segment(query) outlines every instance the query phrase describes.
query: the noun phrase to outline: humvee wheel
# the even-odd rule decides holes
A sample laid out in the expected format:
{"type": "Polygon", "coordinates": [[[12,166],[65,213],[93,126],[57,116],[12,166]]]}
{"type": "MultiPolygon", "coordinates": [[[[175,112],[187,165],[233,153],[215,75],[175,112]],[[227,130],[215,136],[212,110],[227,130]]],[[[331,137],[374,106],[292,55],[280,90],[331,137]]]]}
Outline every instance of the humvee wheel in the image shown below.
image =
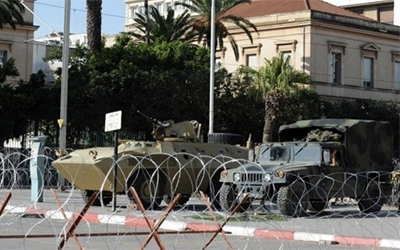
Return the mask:
{"type": "Polygon", "coordinates": [[[284,215],[295,217],[301,217],[306,215],[307,209],[309,205],[309,198],[306,185],[304,182],[298,180],[288,186],[281,187],[278,192],[277,203],[279,211],[284,215]]]}
{"type": "MultiPolygon", "coordinates": [[[[102,206],[102,204],[105,206],[109,204],[112,200],[112,194],[113,193],[104,191],[100,193],[94,201],[92,205],[95,206],[102,206]]],[[[85,203],[87,203],[92,195],[96,192],[92,190],[81,190],[81,196],[85,203]]]]}
{"type": "MultiPolygon", "coordinates": [[[[159,175],[153,175],[152,177],[152,172],[144,170],[138,170],[138,172],[134,173],[129,179],[128,187],[134,187],[140,199],[142,204],[145,209],[149,209],[150,208],[155,209],[159,207],[163,199],[163,195],[164,191],[165,183],[163,176],[159,175]]],[[[129,190],[128,195],[129,200],[135,202],[134,198],[129,190]]]]}
{"type": "MultiPolygon", "coordinates": [[[[236,193],[235,190],[235,186],[230,184],[222,184],[222,186],[220,190],[220,194],[219,196],[221,208],[226,212],[230,212],[239,204],[240,198],[236,193]]],[[[251,203],[248,201],[243,202],[237,211],[238,212],[245,212],[249,207],[251,203]]]]}
{"type": "Polygon", "coordinates": [[[358,206],[360,211],[366,213],[373,213],[378,212],[380,211],[382,207],[384,202],[382,189],[380,184],[374,180],[371,180],[367,185],[366,189],[362,195],[361,196],[358,202],[358,206]]]}

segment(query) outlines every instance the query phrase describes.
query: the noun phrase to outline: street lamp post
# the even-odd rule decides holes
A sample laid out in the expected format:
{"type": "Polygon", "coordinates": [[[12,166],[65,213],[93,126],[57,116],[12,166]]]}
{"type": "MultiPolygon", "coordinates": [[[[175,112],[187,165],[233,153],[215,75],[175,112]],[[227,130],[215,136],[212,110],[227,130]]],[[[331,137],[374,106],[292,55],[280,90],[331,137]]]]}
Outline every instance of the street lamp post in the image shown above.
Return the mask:
{"type": "Polygon", "coordinates": [[[215,0],[212,0],[211,11],[211,17],[210,24],[211,28],[210,45],[211,52],[210,59],[210,78],[209,109],[209,134],[213,134],[214,113],[214,84],[215,62],[215,0]]]}
{"type": "Polygon", "coordinates": [[[64,19],[64,32],[63,37],[62,60],[62,67],[61,90],[60,116],[59,124],[60,128],[59,147],[60,152],[61,156],[65,153],[66,147],[67,120],[67,112],[68,90],[68,75],[69,53],[69,46],[70,16],[70,9],[71,5],[70,0],[65,0],[64,19]]]}

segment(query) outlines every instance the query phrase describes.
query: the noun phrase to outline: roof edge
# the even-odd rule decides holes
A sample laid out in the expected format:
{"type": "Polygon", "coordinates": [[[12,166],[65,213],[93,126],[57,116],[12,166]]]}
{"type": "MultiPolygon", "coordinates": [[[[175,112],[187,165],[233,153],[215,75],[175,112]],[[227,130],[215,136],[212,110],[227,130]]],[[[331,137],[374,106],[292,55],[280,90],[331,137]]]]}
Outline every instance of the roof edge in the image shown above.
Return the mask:
{"type": "Polygon", "coordinates": [[[311,11],[311,18],[323,21],[326,21],[334,23],[341,24],[358,28],[361,28],[378,32],[391,34],[396,35],[400,35],[400,26],[377,22],[378,21],[369,21],[361,19],[358,19],[350,17],[335,15],[328,13],[316,11],[311,11]]]}

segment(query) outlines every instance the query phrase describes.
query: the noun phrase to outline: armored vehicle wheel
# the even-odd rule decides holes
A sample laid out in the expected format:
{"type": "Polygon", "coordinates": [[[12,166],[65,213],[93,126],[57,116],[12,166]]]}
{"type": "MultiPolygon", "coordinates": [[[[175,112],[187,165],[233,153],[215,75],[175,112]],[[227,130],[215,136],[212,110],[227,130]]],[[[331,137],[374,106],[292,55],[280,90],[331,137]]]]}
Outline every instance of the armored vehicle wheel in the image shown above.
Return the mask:
{"type": "MultiPolygon", "coordinates": [[[[103,192],[97,196],[92,205],[95,206],[102,206],[102,204],[105,206],[109,204],[112,200],[112,194],[113,193],[104,191],[105,192],[103,192]]],[[[92,195],[96,192],[92,190],[81,190],[81,195],[85,203],[87,203],[92,195]]]]}
{"type": "Polygon", "coordinates": [[[220,172],[216,172],[213,176],[208,188],[206,192],[210,200],[210,202],[212,206],[215,210],[219,210],[221,209],[220,200],[220,191],[222,183],[219,180],[220,172]]]}
{"type": "Polygon", "coordinates": [[[295,217],[301,217],[306,215],[307,209],[309,205],[309,198],[306,185],[303,181],[298,180],[289,185],[290,186],[281,187],[278,192],[277,203],[280,212],[284,215],[295,217]]]}
{"type": "MultiPolygon", "coordinates": [[[[151,208],[155,209],[159,207],[163,199],[163,195],[164,191],[165,183],[163,176],[159,175],[153,175],[152,177],[152,172],[145,170],[139,170],[129,178],[128,187],[134,187],[145,209],[151,208]]],[[[129,200],[136,201],[129,190],[128,195],[129,200]]]]}
{"type": "MultiPolygon", "coordinates": [[[[233,185],[227,184],[223,184],[220,190],[220,194],[219,199],[220,197],[220,204],[222,209],[227,212],[231,212],[239,203],[240,199],[235,191],[235,186],[233,185]]],[[[238,212],[245,212],[249,207],[251,203],[248,201],[243,202],[237,211],[238,212]]]]}
{"type": "Polygon", "coordinates": [[[244,143],[244,138],[242,135],[230,133],[213,133],[208,135],[208,143],[212,143],[229,144],[231,145],[242,144],[244,143]]]}
{"type": "MultiPolygon", "coordinates": [[[[190,195],[188,194],[182,194],[181,198],[177,201],[176,205],[179,207],[184,207],[185,205],[189,200],[190,199],[190,195]]],[[[169,196],[165,196],[167,197],[164,197],[164,202],[168,204],[174,199],[169,196]]]]}
{"type": "Polygon", "coordinates": [[[187,202],[189,201],[190,197],[191,196],[185,196],[183,194],[179,200],[178,199],[177,206],[182,207],[184,207],[187,202]]]}
{"type": "Polygon", "coordinates": [[[366,189],[358,201],[358,206],[360,211],[366,213],[372,213],[379,212],[381,209],[383,205],[384,201],[383,193],[380,184],[374,180],[370,180],[368,184],[367,185],[366,189]]]}
{"type": "Polygon", "coordinates": [[[309,210],[316,212],[321,212],[327,208],[328,204],[326,201],[322,200],[310,200],[309,205],[309,210]]]}

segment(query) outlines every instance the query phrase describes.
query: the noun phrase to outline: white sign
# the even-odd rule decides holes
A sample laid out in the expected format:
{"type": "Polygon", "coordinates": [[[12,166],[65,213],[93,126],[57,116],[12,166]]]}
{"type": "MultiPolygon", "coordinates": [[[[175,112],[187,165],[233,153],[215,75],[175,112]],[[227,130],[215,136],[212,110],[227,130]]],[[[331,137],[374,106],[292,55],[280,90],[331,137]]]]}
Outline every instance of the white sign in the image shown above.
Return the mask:
{"type": "Polygon", "coordinates": [[[105,117],[105,132],[117,130],[121,129],[122,111],[114,111],[116,112],[107,113],[105,117]]]}

